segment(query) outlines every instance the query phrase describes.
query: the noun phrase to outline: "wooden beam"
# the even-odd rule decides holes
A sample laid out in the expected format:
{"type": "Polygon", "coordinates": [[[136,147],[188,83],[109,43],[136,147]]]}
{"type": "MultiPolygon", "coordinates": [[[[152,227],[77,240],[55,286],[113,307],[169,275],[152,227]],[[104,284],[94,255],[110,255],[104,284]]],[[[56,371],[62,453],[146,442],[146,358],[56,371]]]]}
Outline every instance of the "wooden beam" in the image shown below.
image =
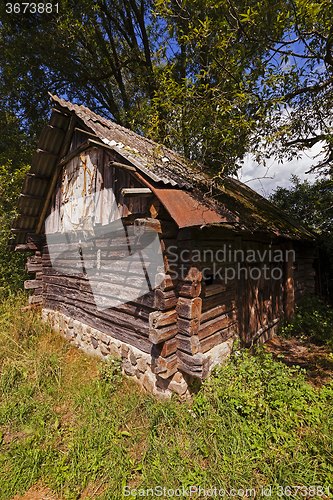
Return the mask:
{"type": "Polygon", "coordinates": [[[45,196],[40,196],[34,195],[23,193],[21,193],[20,196],[20,198],[24,198],[40,200],[44,200],[45,198],[45,196]]]}
{"type": "MultiPolygon", "coordinates": [[[[35,231],[37,235],[41,230],[49,205],[52,195],[54,189],[56,185],[59,175],[61,171],[61,166],[62,165],[58,164],[54,172],[47,195],[45,199],[44,205],[42,209],[39,222],[35,231]]],[[[69,126],[67,130],[59,156],[60,159],[68,150],[73,135],[76,122],[76,118],[72,115],[70,121],[69,126]]]]}
{"type": "Polygon", "coordinates": [[[150,188],[123,188],[121,192],[121,193],[123,196],[124,197],[149,197],[153,194],[150,188]]]}
{"type": "Polygon", "coordinates": [[[37,246],[33,243],[28,243],[26,244],[19,244],[15,246],[15,252],[21,252],[28,251],[37,250],[37,246]]]}
{"type": "Polygon", "coordinates": [[[29,172],[28,174],[27,172],[27,176],[41,180],[45,180],[47,181],[51,180],[52,177],[39,174],[29,172]]]}
{"type": "Polygon", "coordinates": [[[125,170],[130,171],[136,171],[136,168],[130,165],[125,164],[117,162],[111,161],[108,163],[108,167],[114,167],[116,168],[125,170]]]}
{"type": "Polygon", "coordinates": [[[65,130],[50,124],[47,124],[47,127],[52,130],[58,131],[64,133],[67,131],[65,130]]]}
{"type": "Polygon", "coordinates": [[[89,136],[98,138],[97,134],[77,127],[75,127],[74,131],[77,132],[87,135],[89,135],[89,136]]]}
{"type": "Polygon", "coordinates": [[[15,228],[11,228],[11,230],[10,231],[14,233],[28,233],[30,230],[31,229],[15,228]]]}
{"type": "Polygon", "coordinates": [[[58,155],[39,148],[35,151],[39,154],[42,154],[50,156],[56,158],[58,157],[58,155]]]}

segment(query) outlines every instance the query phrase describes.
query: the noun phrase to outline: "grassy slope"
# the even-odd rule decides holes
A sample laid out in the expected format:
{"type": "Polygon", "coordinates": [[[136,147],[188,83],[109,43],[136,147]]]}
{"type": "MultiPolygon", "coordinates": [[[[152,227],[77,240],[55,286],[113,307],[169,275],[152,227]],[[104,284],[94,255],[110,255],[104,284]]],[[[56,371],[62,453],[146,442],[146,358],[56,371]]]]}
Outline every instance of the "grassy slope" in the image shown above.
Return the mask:
{"type": "Polygon", "coordinates": [[[40,481],[66,499],[79,498],[80,493],[90,491],[86,498],[121,499],[123,485],[141,488],[160,486],[171,488],[194,485],[206,488],[260,488],[266,485],[312,485],[333,486],[333,385],[327,385],[319,390],[307,385],[300,370],[290,370],[263,351],[252,357],[246,352],[236,352],[225,366],[202,387],[192,403],[181,402],[176,399],[164,402],[142,392],[136,384],[120,376],[117,361],[108,365],[85,355],[73,348],[41,322],[36,313],[20,313],[21,298],[12,297],[1,305],[0,334],[0,432],[0,499],[8,499],[40,481]]]}

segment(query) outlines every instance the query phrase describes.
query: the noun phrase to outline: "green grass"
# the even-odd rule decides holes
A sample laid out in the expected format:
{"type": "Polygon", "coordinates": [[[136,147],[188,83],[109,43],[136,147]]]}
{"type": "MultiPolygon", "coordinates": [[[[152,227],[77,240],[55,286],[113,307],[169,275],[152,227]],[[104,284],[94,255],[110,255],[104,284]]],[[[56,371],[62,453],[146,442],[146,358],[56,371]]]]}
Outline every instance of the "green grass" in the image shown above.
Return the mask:
{"type": "MultiPolygon", "coordinates": [[[[301,371],[276,362],[262,348],[255,356],[243,351],[235,352],[226,364],[205,383],[191,403],[178,400],[162,401],[141,391],[139,386],[119,373],[119,362],[114,360],[108,364],[85,355],[71,346],[41,322],[38,314],[29,312],[21,313],[20,309],[25,299],[19,296],[7,299],[0,306],[0,442],[0,499],[9,499],[37,484],[47,485],[63,499],[87,498],[119,499],[126,498],[122,493],[124,486],[140,489],[163,487],[170,489],[195,485],[202,488],[256,488],[259,496],[259,488],[293,485],[333,487],[333,384],[316,389],[307,384],[301,371]]],[[[272,498],[288,498],[288,495],[278,497],[272,493],[272,498]]],[[[190,498],[205,498],[194,494],[190,498]]],[[[317,494],[311,498],[324,498],[317,494]]]]}

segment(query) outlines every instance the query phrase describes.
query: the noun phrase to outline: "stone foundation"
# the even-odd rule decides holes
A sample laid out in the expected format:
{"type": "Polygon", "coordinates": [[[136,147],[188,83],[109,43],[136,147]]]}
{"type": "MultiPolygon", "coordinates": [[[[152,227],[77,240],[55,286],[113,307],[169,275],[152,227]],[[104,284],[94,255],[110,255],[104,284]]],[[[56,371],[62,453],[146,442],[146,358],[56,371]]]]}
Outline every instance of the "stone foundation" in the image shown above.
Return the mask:
{"type": "MultiPolygon", "coordinates": [[[[149,392],[164,397],[170,397],[174,391],[181,397],[186,399],[191,397],[191,386],[196,378],[178,370],[174,375],[166,379],[161,378],[152,371],[153,360],[152,356],[128,344],[103,333],[98,330],[68,316],[60,312],[49,309],[42,309],[42,321],[49,322],[53,329],[63,335],[71,344],[89,354],[105,359],[112,355],[116,356],[122,359],[123,373],[132,377],[149,392]]],[[[206,361],[207,371],[207,376],[209,375],[213,367],[222,363],[229,355],[232,349],[233,339],[228,339],[227,341],[215,347],[203,355],[206,361]]]]}

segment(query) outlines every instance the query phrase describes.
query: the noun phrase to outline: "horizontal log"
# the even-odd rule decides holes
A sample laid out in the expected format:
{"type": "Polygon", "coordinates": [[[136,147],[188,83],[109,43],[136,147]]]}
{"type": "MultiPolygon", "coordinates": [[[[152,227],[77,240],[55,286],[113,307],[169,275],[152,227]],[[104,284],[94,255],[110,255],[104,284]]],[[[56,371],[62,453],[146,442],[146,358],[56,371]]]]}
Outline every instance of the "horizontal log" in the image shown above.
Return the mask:
{"type": "Polygon", "coordinates": [[[38,280],[42,280],[43,273],[41,272],[37,272],[35,276],[35,279],[38,280]]]}
{"type": "Polygon", "coordinates": [[[235,329],[231,326],[221,331],[216,332],[212,335],[201,340],[200,341],[200,352],[205,353],[214,347],[224,342],[228,339],[232,337],[236,334],[235,329]]]}
{"type": "Polygon", "coordinates": [[[200,321],[201,325],[202,324],[206,321],[210,320],[225,313],[235,309],[236,308],[236,304],[235,300],[231,300],[229,301],[207,310],[201,314],[200,321]]]}
{"type": "Polygon", "coordinates": [[[168,310],[170,311],[163,312],[159,311],[155,311],[149,314],[149,324],[151,328],[158,328],[162,327],[176,323],[177,319],[177,312],[174,310],[168,310]]]}
{"type": "Polygon", "coordinates": [[[179,297],[176,309],[179,316],[184,318],[189,319],[199,318],[201,314],[201,308],[202,302],[201,298],[197,297],[192,299],[189,298],[179,297]]]}
{"type": "Polygon", "coordinates": [[[161,273],[157,273],[155,276],[155,288],[157,288],[161,290],[162,291],[167,291],[171,290],[175,288],[177,284],[177,280],[173,279],[172,278],[169,274],[161,273]]]}
{"type": "Polygon", "coordinates": [[[191,319],[191,320],[179,317],[178,317],[177,321],[177,325],[178,331],[180,334],[188,336],[196,335],[198,332],[200,325],[200,319],[198,318],[191,319]]]}
{"type": "Polygon", "coordinates": [[[112,337],[136,347],[142,351],[150,354],[152,349],[152,344],[147,337],[138,334],[134,331],[110,322],[98,317],[79,307],[72,304],[59,301],[46,297],[44,301],[44,307],[59,311],[100,331],[112,337]]]}
{"type": "Polygon", "coordinates": [[[188,374],[199,378],[203,378],[203,365],[204,361],[202,353],[198,353],[194,355],[187,354],[177,348],[178,365],[178,369],[188,374]]]}
{"type": "Polygon", "coordinates": [[[122,188],[121,193],[124,198],[131,197],[149,197],[153,195],[153,194],[150,188],[122,188]]]}
{"type": "Polygon", "coordinates": [[[236,315],[233,311],[208,321],[200,325],[198,333],[199,341],[211,335],[220,330],[222,330],[227,327],[236,322],[236,315]]]}
{"type": "Polygon", "coordinates": [[[179,294],[180,295],[184,297],[188,297],[192,298],[197,297],[200,295],[201,291],[201,282],[192,282],[194,283],[188,282],[180,282],[177,287],[179,294]]]}
{"type": "Polygon", "coordinates": [[[149,331],[149,340],[154,344],[158,344],[167,340],[174,337],[177,333],[178,332],[176,324],[172,325],[170,325],[160,328],[150,328],[149,331]]]}
{"type": "Polygon", "coordinates": [[[17,252],[21,252],[37,250],[37,246],[33,243],[27,243],[25,244],[20,244],[15,246],[15,251],[17,252]]]}
{"type": "Polygon", "coordinates": [[[41,256],[32,255],[27,258],[27,263],[32,264],[41,264],[42,261],[41,256]]]}
{"type": "Polygon", "coordinates": [[[37,279],[33,280],[26,280],[24,283],[24,288],[27,289],[34,289],[41,288],[42,282],[42,280],[38,280],[37,279]]]}
{"type": "Polygon", "coordinates": [[[179,334],[176,335],[177,345],[177,349],[191,355],[194,355],[200,352],[200,342],[197,335],[194,335],[190,337],[179,334]]]}
{"type": "Polygon", "coordinates": [[[43,296],[41,295],[32,295],[28,297],[28,300],[29,304],[41,304],[43,301],[43,296]]]}
{"type": "Polygon", "coordinates": [[[42,272],[42,264],[33,264],[27,263],[25,267],[27,273],[33,273],[42,272]]]}
{"type": "Polygon", "coordinates": [[[153,364],[153,369],[154,373],[165,379],[168,378],[174,374],[177,370],[178,363],[178,359],[176,354],[173,354],[167,358],[161,357],[155,358],[153,364]]]}
{"type": "MultiPolygon", "coordinates": [[[[42,286],[39,287],[34,289],[34,295],[41,295],[43,294],[43,290],[42,286]]],[[[41,286],[42,285],[42,281],[40,281],[41,286]]]]}
{"type": "Polygon", "coordinates": [[[167,291],[163,292],[162,290],[158,289],[155,290],[154,301],[154,308],[160,310],[165,310],[173,308],[177,305],[178,298],[174,290],[167,291]]]}
{"type": "Polygon", "coordinates": [[[214,284],[206,286],[204,294],[205,299],[207,297],[208,297],[216,295],[222,293],[226,291],[226,286],[224,286],[220,284],[214,284]]]}
{"type": "Polygon", "coordinates": [[[217,306],[222,305],[230,301],[231,300],[236,300],[236,296],[237,292],[235,287],[229,290],[229,286],[226,292],[206,298],[203,298],[202,303],[202,311],[207,311],[205,310],[211,309],[217,306]]]}
{"type": "Polygon", "coordinates": [[[162,343],[158,344],[156,346],[158,354],[163,357],[167,357],[171,355],[172,354],[176,353],[177,347],[177,341],[176,337],[174,337],[162,343]]]}
{"type": "Polygon", "coordinates": [[[131,171],[135,172],[137,169],[133,166],[122,163],[111,161],[108,163],[108,167],[114,167],[118,169],[129,171],[131,171]]]}

